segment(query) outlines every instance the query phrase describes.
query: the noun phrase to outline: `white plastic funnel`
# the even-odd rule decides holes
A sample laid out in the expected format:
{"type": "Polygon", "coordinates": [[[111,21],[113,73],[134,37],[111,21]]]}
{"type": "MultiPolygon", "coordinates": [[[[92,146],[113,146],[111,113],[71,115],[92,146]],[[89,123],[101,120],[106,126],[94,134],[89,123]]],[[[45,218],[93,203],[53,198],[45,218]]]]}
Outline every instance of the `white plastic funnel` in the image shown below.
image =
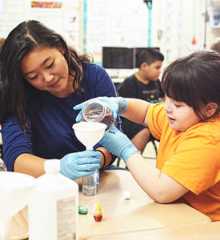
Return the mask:
{"type": "Polygon", "coordinates": [[[100,141],[104,134],[107,125],[97,122],[81,122],[74,124],[73,127],[75,134],[79,141],[85,146],[87,150],[92,150],[94,145],[98,142],[100,141]]]}
{"type": "Polygon", "coordinates": [[[0,239],[8,239],[8,230],[10,219],[10,218],[23,208],[24,208],[28,201],[32,188],[34,184],[34,178],[28,175],[20,173],[10,172],[6,172],[2,171],[1,173],[0,171],[0,191],[1,195],[0,200],[0,239]]]}

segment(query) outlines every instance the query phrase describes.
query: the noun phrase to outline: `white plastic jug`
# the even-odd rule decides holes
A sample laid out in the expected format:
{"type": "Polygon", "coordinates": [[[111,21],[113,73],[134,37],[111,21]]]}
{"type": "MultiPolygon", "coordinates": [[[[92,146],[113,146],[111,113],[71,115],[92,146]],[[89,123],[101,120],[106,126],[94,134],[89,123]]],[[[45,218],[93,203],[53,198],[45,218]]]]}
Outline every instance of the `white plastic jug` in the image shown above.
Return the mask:
{"type": "Polygon", "coordinates": [[[9,239],[9,223],[12,216],[16,214],[16,213],[27,205],[28,201],[34,185],[34,178],[28,175],[20,173],[14,172],[7,172],[1,171],[0,174],[0,194],[1,192],[0,201],[0,239],[3,240],[9,239]]]}
{"type": "Polygon", "coordinates": [[[73,181],[67,178],[59,173],[60,160],[46,160],[45,163],[45,172],[47,173],[37,179],[28,207],[29,215],[29,240],[73,240],[78,239],[77,233],[78,217],[78,185],[73,181]]]}

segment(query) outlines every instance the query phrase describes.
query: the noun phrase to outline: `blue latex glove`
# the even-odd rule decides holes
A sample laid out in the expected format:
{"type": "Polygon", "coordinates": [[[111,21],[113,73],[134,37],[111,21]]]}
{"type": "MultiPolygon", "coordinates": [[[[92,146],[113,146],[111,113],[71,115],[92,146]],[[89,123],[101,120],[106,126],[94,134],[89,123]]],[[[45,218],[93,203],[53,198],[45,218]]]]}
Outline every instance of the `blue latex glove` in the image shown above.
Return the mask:
{"type": "Polygon", "coordinates": [[[103,146],[109,151],[113,154],[121,158],[126,162],[127,162],[128,158],[134,154],[139,152],[137,148],[136,148],[128,137],[120,131],[114,126],[112,126],[109,130],[105,132],[104,136],[99,143],[103,146]]]}
{"type": "Polygon", "coordinates": [[[60,172],[65,176],[71,179],[75,179],[83,176],[92,175],[95,171],[99,169],[101,165],[101,158],[102,156],[100,152],[96,151],[87,150],[87,151],[72,153],[66,155],[61,159],[60,166],[60,172]]]}
{"type": "Polygon", "coordinates": [[[77,116],[76,118],[76,122],[78,122],[82,120],[82,112],[87,104],[91,101],[96,102],[100,102],[104,105],[108,107],[112,111],[114,120],[115,119],[117,119],[117,116],[123,113],[127,109],[128,103],[126,99],[121,97],[98,97],[86,101],[73,107],[74,110],[81,110],[77,116]]]}

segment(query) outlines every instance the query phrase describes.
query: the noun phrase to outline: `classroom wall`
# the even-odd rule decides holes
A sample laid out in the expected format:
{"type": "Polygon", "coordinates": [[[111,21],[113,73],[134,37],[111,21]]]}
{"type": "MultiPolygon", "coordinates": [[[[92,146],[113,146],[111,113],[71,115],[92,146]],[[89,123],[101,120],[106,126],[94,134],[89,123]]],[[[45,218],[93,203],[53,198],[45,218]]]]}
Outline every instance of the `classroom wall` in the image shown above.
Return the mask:
{"type": "Polygon", "coordinates": [[[158,43],[161,47],[162,51],[165,55],[166,60],[168,63],[174,59],[185,55],[195,50],[202,49],[204,46],[204,35],[205,21],[204,17],[205,5],[205,0],[165,0],[161,1],[154,1],[154,8],[155,12],[154,21],[154,41],[158,43]]]}
{"type": "MultiPolygon", "coordinates": [[[[188,54],[196,50],[200,50],[205,48],[209,48],[210,46],[220,34],[220,24],[218,28],[213,28],[211,21],[208,21],[208,15],[210,15],[210,7],[220,5],[220,0],[153,0],[152,19],[152,42],[151,46],[158,46],[165,55],[165,65],[177,58],[188,54]]],[[[109,1],[97,0],[87,1],[88,5],[87,20],[88,21],[86,35],[87,40],[86,51],[94,54],[96,60],[99,62],[101,57],[101,47],[103,46],[148,47],[148,22],[149,12],[143,0],[113,0],[109,1]]]]}
{"type": "MultiPolygon", "coordinates": [[[[20,22],[27,19],[38,19],[52,28],[59,32],[79,51],[91,54],[96,62],[101,64],[102,46],[146,47],[149,46],[149,27],[148,23],[149,17],[149,12],[146,5],[143,0],[60,0],[54,1],[48,0],[42,1],[20,0],[0,0],[0,36],[6,37],[9,31],[20,22]],[[32,4],[38,2],[49,3],[47,2],[62,3],[60,8],[37,7],[32,4]]],[[[220,36],[220,25],[217,27],[213,27],[210,22],[206,22],[206,14],[212,12],[212,8],[220,5],[220,0],[153,0],[152,19],[152,41],[151,46],[156,46],[160,47],[165,56],[165,62],[168,63],[195,50],[202,49],[205,47],[209,48],[212,42],[220,36]]]]}
{"type": "Polygon", "coordinates": [[[148,38],[147,34],[148,28],[147,22],[148,18],[148,11],[145,3],[141,0],[113,0],[109,1],[97,0],[87,1],[88,6],[87,19],[87,25],[86,38],[87,36],[86,50],[88,53],[92,53],[95,58],[97,62],[101,62],[101,56],[102,46],[121,47],[146,47],[147,45],[148,38]]]}
{"type": "Polygon", "coordinates": [[[0,37],[6,37],[11,30],[19,23],[25,20],[30,19],[36,19],[42,22],[51,28],[62,34],[68,41],[72,45],[81,50],[83,48],[82,43],[83,34],[82,29],[82,1],[76,0],[50,1],[42,1],[20,0],[0,0],[0,37]],[[52,2],[53,4],[49,4],[52,2]]]}

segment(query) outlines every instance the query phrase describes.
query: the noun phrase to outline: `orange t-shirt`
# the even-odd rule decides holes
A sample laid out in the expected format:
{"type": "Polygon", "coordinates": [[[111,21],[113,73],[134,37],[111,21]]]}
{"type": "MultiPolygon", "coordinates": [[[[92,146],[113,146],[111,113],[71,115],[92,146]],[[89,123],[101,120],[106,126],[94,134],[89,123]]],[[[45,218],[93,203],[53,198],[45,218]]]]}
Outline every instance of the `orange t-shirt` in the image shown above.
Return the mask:
{"type": "Polygon", "coordinates": [[[220,116],[211,121],[201,122],[191,127],[183,132],[178,132],[170,128],[163,104],[155,104],[150,107],[147,113],[146,122],[151,132],[155,138],[160,140],[157,158],[157,168],[159,169],[165,174],[169,176],[189,190],[183,197],[185,201],[194,208],[207,215],[214,221],[220,220],[220,116]]]}

